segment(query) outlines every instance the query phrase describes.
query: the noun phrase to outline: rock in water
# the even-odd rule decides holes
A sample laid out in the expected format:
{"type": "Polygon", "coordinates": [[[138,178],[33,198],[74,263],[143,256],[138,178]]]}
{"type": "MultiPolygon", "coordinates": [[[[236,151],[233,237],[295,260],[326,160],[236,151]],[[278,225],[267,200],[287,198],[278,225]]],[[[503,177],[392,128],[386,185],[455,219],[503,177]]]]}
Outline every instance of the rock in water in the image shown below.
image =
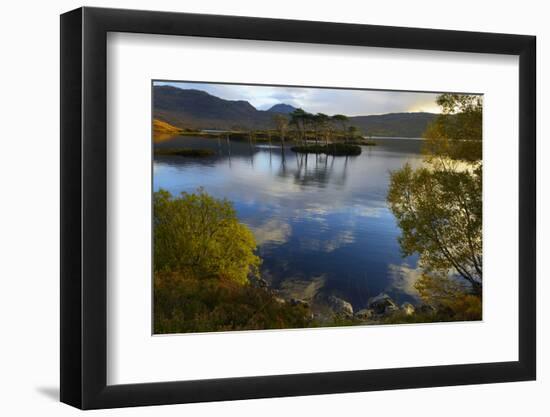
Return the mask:
{"type": "Polygon", "coordinates": [[[406,315],[409,316],[415,313],[415,307],[410,303],[406,302],[401,305],[401,308],[406,315]]]}
{"type": "Polygon", "coordinates": [[[329,305],[333,311],[337,314],[341,314],[349,317],[353,316],[353,309],[352,305],[348,302],[344,300],[334,296],[329,296],[328,301],[329,305]]]}
{"type": "Polygon", "coordinates": [[[382,293],[368,300],[368,308],[373,310],[377,315],[387,314],[392,312],[398,310],[398,307],[394,301],[385,293],[382,293]]]}

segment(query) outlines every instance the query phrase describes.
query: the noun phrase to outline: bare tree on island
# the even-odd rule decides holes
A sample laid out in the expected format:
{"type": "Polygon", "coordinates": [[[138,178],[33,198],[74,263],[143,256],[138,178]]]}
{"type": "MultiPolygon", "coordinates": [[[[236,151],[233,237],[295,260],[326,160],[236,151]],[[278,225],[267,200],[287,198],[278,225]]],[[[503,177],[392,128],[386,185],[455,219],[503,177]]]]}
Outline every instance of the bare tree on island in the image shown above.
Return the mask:
{"type": "Polygon", "coordinates": [[[351,126],[349,126],[347,130],[348,137],[350,137],[353,142],[359,134],[360,133],[359,128],[353,125],[351,126]]]}
{"type": "Polygon", "coordinates": [[[341,133],[345,142],[347,143],[347,134],[349,119],[348,117],[342,114],[336,114],[332,116],[332,120],[340,127],[341,133]]]}
{"type": "Polygon", "coordinates": [[[314,134],[315,145],[316,144],[317,146],[319,142],[319,136],[321,132],[322,128],[322,121],[318,114],[316,115],[311,115],[310,118],[311,123],[314,134]]]}
{"type": "Polygon", "coordinates": [[[322,113],[317,113],[315,117],[318,124],[320,128],[320,130],[323,135],[325,139],[325,144],[328,145],[329,143],[329,139],[332,131],[331,120],[330,116],[327,115],[322,113]]]}
{"type": "Polygon", "coordinates": [[[285,140],[285,136],[288,129],[289,122],[287,117],[281,114],[277,114],[273,116],[273,120],[275,124],[275,126],[280,138],[281,144],[282,149],[284,150],[285,140]]]}
{"type": "Polygon", "coordinates": [[[290,123],[295,127],[299,137],[299,139],[304,145],[305,143],[306,133],[308,121],[310,115],[302,109],[298,108],[293,111],[290,115],[290,123]]]}

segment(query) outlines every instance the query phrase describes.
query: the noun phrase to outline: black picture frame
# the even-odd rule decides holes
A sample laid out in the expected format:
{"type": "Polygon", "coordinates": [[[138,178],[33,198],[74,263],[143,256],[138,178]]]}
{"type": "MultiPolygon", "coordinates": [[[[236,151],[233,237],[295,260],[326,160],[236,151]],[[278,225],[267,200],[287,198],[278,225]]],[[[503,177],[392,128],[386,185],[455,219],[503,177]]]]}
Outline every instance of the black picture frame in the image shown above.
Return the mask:
{"type": "Polygon", "coordinates": [[[536,376],[536,54],[536,38],[532,36],[273,19],[96,8],[83,7],[61,15],[61,348],[61,401],[82,409],[89,409],[321,394],[534,380],[536,376]],[[282,375],[119,385],[107,386],[107,272],[107,180],[106,41],[108,32],[119,32],[327,44],[516,55],[519,59],[519,294],[519,361],[505,362],[282,375]]]}

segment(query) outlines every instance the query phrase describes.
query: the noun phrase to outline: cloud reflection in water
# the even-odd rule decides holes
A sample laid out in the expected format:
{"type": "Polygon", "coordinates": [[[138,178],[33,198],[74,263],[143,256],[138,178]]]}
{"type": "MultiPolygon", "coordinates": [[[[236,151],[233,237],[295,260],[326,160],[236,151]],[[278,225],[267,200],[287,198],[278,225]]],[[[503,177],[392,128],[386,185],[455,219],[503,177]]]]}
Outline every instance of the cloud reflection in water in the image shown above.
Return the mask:
{"type": "MultiPolygon", "coordinates": [[[[386,197],[390,171],[399,168],[407,161],[415,165],[421,162],[418,141],[394,141],[366,149],[358,157],[306,156],[297,155],[287,148],[283,155],[280,146],[257,145],[251,147],[247,143],[231,142],[231,156],[225,144],[219,147],[216,139],[181,137],[161,144],[162,146],[209,147],[219,153],[215,158],[195,159],[176,157],[158,157],[154,164],[154,189],[164,188],[175,194],[183,191],[192,192],[201,186],[209,193],[218,198],[226,198],[233,203],[241,220],[251,228],[256,237],[263,262],[262,271],[275,286],[293,277],[308,281],[320,276],[324,276],[324,290],[332,291],[351,302],[355,308],[361,308],[369,297],[395,286],[396,276],[404,276],[407,267],[413,270],[416,264],[416,258],[402,259],[397,240],[400,232],[386,203],[386,197]]],[[[393,288],[404,301],[414,297],[408,286],[393,288]]]]}

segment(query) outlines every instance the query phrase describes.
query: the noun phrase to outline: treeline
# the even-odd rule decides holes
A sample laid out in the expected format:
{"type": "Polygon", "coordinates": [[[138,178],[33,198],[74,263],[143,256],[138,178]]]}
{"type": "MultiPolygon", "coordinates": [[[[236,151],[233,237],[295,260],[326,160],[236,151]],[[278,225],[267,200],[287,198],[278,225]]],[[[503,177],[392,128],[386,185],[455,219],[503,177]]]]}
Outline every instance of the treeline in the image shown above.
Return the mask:
{"type": "Polygon", "coordinates": [[[331,116],[322,113],[312,114],[301,109],[297,109],[287,115],[281,113],[273,114],[269,128],[255,129],[244,126],[235,125],[229,130],[214,131],[190,129],[181,129],[179,134],[229,139],[238,141],[261,142],[278,142],[284,144],[287,140],[304,144],[308,142],[322,143],[326,144],[338,142],[352,144],[362,144],[366,142],[363,138],[358,127],[350,124],[348,116],[339,114],[331,116]]]}
{"type": "MultiPolygon", "coordinates": [[[[355,126],[349,124],[349,119],[346,115],[338,114],[331,116],[321,113],[313,114],[305,111],[300,108],[289,113],[288,124],[292,129],[296,140],[304,143],[309,140],[313,140],[317,143],[322,142],[328,144],[334,140],[342,140],[345,142],[355,139],[359,136],[359,129],[355,126]]],[[[276,115],[275,118],[280,120],[284,115],[276,115]]],[[[276,124],[280,126],[280,121],[276,124]]]]}

